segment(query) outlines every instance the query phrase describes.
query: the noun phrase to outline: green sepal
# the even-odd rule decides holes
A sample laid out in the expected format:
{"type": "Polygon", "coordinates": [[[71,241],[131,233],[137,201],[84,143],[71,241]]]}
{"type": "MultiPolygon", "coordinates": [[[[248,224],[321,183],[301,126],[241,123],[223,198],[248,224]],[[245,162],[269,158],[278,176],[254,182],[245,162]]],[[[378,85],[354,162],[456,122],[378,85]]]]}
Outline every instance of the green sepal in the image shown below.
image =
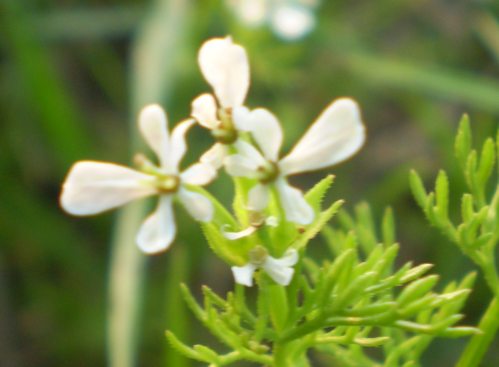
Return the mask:
{"type": "Polygon", "coordinates": [[[316,214],[321,213],[321,205],[324,198],[326,194],[331,187],[334,182],[335,175],[328,175],[320,181],[305,194],[305,199],[311,206],[314,210],[316,214]]]}
{"type": "Polygon", "coordinates": [[[317,215],[313,223],[306,227],[305,231],[301,234],[299,236],[296,241],[292,245],[292,247],[299,250],[305,247],[311,239],[315,237],[338,211],[345,201],[342,200],[338,200],[329,207],[329,208],[317,215]]]}

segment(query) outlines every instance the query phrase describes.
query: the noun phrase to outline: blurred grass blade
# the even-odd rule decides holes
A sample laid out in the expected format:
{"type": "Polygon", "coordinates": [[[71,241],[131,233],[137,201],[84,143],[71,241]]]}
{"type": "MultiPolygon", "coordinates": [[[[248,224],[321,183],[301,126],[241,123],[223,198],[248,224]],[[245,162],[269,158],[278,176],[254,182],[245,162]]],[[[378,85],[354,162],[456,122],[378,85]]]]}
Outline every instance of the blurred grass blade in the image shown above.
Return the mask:
{"type": "Polygon", "coordinates": [[[108,317],[109,366],[116,367],[131,367],[135,365],[136,344],[138,337],[137,319],[139,313],[141,294],[141,288],[143,284],[145,260],[145,255],[140,252],[134,241],[137,229],[137,224],[144,220],[145,212],[145,205],[141,202],[136,202],[129,205],[118,214],[112,246],[110,269],[110,286],[108,317]]]}
{"type": "Polygon", "coordinates": [[[54,10],[49,13],[38,16],[35,23],[36,30],[43,39],[50,41],[81,41],[110,39],[120,37],[128,36],[140,20],[142,15],[141,9],[136,6],[115,6],[106,8],[86,8],[54,10]]]}
{"type": "MultiPolygon", "coordinates": [[[[178,339],[187,340],[188,320],[187,309],[185,305],[178,285],[187,279],[189,270],[189,257],[185,246],[179,246],[169,252],[170,258],[168,259],[169,265],[167,274],[166,291],[167,306],[166,313],[166,325],[169,331],[173,332],[178,339]]],[[[169,366],[184,367],[190,365],[190,362],[181,354],[175,349],[167,348],[165,366],[169,366]]]]}
{"type": "Polygon", "coordinates": [[[65,86],[54,64],[49,55],[50,50],[42,44],[35,29],[32,25],[32,16],[26,2],[14,0],[7,0],[2,3],[0,14],[0,18],[7,41],[8,54],[14,60],[21,76],[27,98],[25,102],[33,108],[39,116],[39,122],[44,135],[44,139],[50,144],[53,157],[59,165],[61,171],[65,171],[70,164],[81,157],[82,152],[89,153],[91,146],[90,139],[84,127],[85,123],[81,113],[71,96],[69,88],[65,86]]]}
{"type": "Polygon", "coordinates": [[[400,60],[385,56],[355,51],[344,51],[342,56],[345,67],[366,80],[376,84],[376,86],[383,88],[387,86],[429,94],[441,99],[456,102],[461,102],[473,107],[499,115],[499,82],[490,77],[477,75],[458,70],[436,67],[400,60]]]}
{"type": "Polygon", "coordinates": [[[497,19],[490,13],[486,12],[482,12],[474,18],[474,29],[482,43],[487,47],[498,64],[499,62],[499,23],[497,19]]]}
{"type": "MultiPolygon", "coordinates": [[[[156,0],[151,8],[139,30],[133,45],[131,87],[131,128],[132,150],[138,149],[141,145],[136,125],[136,116],[140,108],[149,103],[165,101],[173,88],[175,77],[174,68],[177,64],[177,58],[183,46],[190,0],[156,0]]],[[[135,242],[135,234],[144,217],[145,202],[141,201],[125,208],[120,214],[117,221],[112,245],[113,249],[110,278],[110,302],[108,334],[108,348],[109,366],[114,367],[131,367],[136,365],[136,357],[138,334],[137,319],[143,286],[145,256],[138,252],[135,242]]],[[[184,334],[181,330],[177,330],[180,334],[184,334]]]]}

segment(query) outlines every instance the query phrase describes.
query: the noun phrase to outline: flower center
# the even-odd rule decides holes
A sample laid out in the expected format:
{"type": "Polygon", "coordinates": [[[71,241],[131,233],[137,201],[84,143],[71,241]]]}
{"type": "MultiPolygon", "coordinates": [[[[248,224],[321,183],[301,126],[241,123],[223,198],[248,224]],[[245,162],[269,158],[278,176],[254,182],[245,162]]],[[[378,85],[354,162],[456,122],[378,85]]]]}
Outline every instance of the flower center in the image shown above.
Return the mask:
{"type": "Polygon", "coordinates": [[[265,217],[262,213],[254,211],[250,211],[249,214],[249,222],[251,226],[257,228],[262,226],[265,222],[265,217]]]}
{"type": "Polygon", "coordinates": [[[267,184],[274,181],[278,177],[279,173],[278,165],[274,162],[268,161],[266,161],[264,165],[259,166],[257,169],[257,178],[261,183],[266,184],[267,184]]]}
{"type": "Polygon", "coordinates": [[[268,252],[263,246],[259,245],[257,245],[249,251],[249,262],[254,265],[257,266],[262,266],[265,262],[268,256],[268,252]]]}
{"type": "Polygon", "coordinates": [[[178,189],[180,185],[180,179],[178,176],[161,174],[162,175],[157,175],[156,180],[156,187],[160,193],[175,193],[178,189]]]}
{"type": "Polygon", "coordinates": [[[221,108],[218,112],[218,116],[220,121],[218,128],[211,131],[214,138],[219,142],[223,144],[228,145],[233,144],[237,140],[238,136],[237,131],[234,127],[234,124],[232,118],[232,113],[231,109],[225,109],[221,108]]]}

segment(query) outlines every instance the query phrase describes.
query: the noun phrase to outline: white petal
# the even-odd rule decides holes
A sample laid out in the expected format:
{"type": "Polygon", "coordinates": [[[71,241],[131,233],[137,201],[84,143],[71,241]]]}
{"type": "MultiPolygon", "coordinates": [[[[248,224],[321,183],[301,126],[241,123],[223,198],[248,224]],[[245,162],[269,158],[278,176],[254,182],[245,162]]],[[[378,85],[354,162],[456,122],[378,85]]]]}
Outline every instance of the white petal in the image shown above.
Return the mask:
{"type": "Polygon", "coordinates": [[[217,107],[216,102],[214,98],[211,94],[205,94],[198,96],[192,103],[192,109],[191,114],[198,122],[200,124],[208,129],[214,129],[218,126],[217,113],[217,107]]]}
{"type": "Polygon", "coordinates": [[[235,177],[240,177],[257,178],[257,172],[258,164],[249,158],[239,154],[227,156],[224,160],[224,165],[228,174],[235,177]]]}
{"type": "Polygon", "coordinates": [[[60,202],[63,209],[69,213],[76,215],[90,215],[99,213],[122,205],[132,200],[154,194],[156,191],[153,186],[154,177],[139,172],[126,167],[110,163],[87,161],[80,161],[73,165],[66,178],[60,198],[60,202]]]}
{"type": "Polygon", "coordinates": [[[256,227],[252,226],[248,227],[242,231],[236,232],[227,231],[226,229],[228,226],[226,225],[221,228],[221,232],[224,237],[230,240],[236,240],[241,238],[246,237],[254,233],[257,229],[256,227]]]}
{"type": "Polygon", "coordinates": [[[268,110],[260,108],[250,111],[246,107],[242,107],[234,109],[233,114],[234,123],[239,130],[250,131],[253,137],[267,159],[273,161],[277,161],[280,148],[282,144],[283,136],[282,130],[278,119],[268,110]]]}
{"type": "Polygon", "coordinates": [[[283,257],[277,259],[275,258],[270,257],[272,263],[281,266],[285,266],[290,267],[295,265],[298,261],[299,257],[298,253],[299,252],[294,249],[288,249],[283,256],[283,257]]]}
{"type": "Polygon", "coordinates": [[[237,152],[241,155],[245,156],[259,166],[266,165],[267,161],[266,160],[258,150],[252,145],[240,139],[239,139],[235,142],[234,146],[236,147],[237,152]]]}
{"type": "Polygon", "coordinates": [[[240,46],[233,43],[231,37],[225,38],[216,38],[205,42],[200,49],[198,56],[198,61],[202,72],[205,78],[213,88],[218,99],[221,105],[226,108],[239,106],[243,104],[245,98],[249,87],[249,66],[246,51],[240,46]]]}
{"type": "Polygon", "coordinates": [[[258,212],[263,210],[267,207],[269,200],[269,189],[268,185],[257,184],[248,192],[248,209],[254,211],[258,212]]]}
{"type": "Polygon", "coordinates": [[[207,151],[201,156],[200,161],[202,163],[211,165],[215,169],[217,170],[222,167],[224,159],[227,156],[228,150],[226,145],[220,143],[216,143],[207,151]]]}
{"type": "Polygon", "coordinates": [[[248,263],[248,264],[242,267],[233,266],[231,269],[233,273],[235,280],[236,283],[244,285],[250,287],[253,285],[253,275],[255,271],[256,267],[252,264],[248,263]]]}
{"type": "Polygon", "coordinates": [[[279,166],[282,173],[286,175],[324,168],[340,162],[348,158],[357,152],[364,142],[365,138],[365,129],[362,123],[359,109],[356,103],[350,99],[343,98],[335,101],[325,110],[313,124],[289,154],[279,162],[279,166]]]}
{"type": "Polygon", "coordinates": [[[156,211],[146,219],[140,228],[136,238],[137,244],[142,251],[149,254],[156,253],[167,249],[171,245],[176,233],[176,227],[173,212],[172,195],[163,195],[160,198],[156,211]]]}
{"type": "Polygon", "coordinates": [[[203,222],[207,222],[211,221],[213,217],[214,209],[212,204],[210,200],[204,196],[200,194],[186,189],[181,187],[178,192],[179,198],[185,208],[194,219],[203,222]]]}
{"type": "Polygon", "coordinates": [[[279,6],[272,16],[271,21],[272,26],[278,35],[287,40],[293,40],[301,38],[312,30],[315,25],[315,17],[311,10],[302,6],[292,5],[285,5],[283,6],[279,6]]]}
{"type": "Polygon", "coordinates": [[[182,122],[177,125],[173,130],[171,136],[170,144],[170,148],[167,156],[163,162],[164,162],[162,166],[167,174],[178,174],[178,167],[181,160],[186,153],[187,147],[185,140],[185,135],[190,128],[195,124],[195,121],[191,119],[182,122]]]}
{"type": "Polygon", "coordinates": [[[235,108],[234,108],[232,112],[232,118],[235,126],[237,130],[246,131],[251,131],[252,121],[250,117],[251,113],[250,109],[244,106],[240,106],[235,108]]]}
{"type": "Polygon", "coordinates": [[[169,153],[169,143],[168,122],[167,117],[163,109],[158,104],[153,104],[145,107],[141,110],[139,117],[139,128],[145,140],[158,157],[162,165],[164,164],[166,158],[169,153]]]}
{"type": "Polygon", "coordinates": [[[283,258],[277,259],[273,258],[272,256],[268,256],[265,262],[262,267],[269,276],[277,283],[281,285],[286,286],[291,282],[294,272],[294,268],[291,267],[297,263],[298,257],[296,250],[290,250],[285,254],[283,258]]]}
{"type": "Polygon", "coordinates": [[[283,179],[276,180],[276,186],[278,190],[282,206],[286,215],[286,219],[291,222],[303,225],[310,224],[313,220],[315,215],[312,208],[305,199],[301,191],[291,186],[283,179]]]}
{"type": "Polygon", "coordinates": [[[200,163],[196,163],[187,168],[184,172],[180,175],[182,182],[192,185],[196,185],[201,186],[205,185],[212,181],[217,175],[217,171],[211,166],[207,164],[200,163]]]}

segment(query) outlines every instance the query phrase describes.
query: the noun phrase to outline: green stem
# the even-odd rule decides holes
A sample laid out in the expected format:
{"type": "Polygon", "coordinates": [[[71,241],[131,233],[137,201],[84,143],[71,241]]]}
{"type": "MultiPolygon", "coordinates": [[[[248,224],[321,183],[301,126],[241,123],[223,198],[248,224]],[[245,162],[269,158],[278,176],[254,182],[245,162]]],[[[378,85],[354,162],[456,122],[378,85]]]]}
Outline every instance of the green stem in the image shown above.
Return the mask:
{"type": "Polygon", "coordinates": [[[276,367],[292,367],[293,365],[287,344],[280,344],[276,343],[274,346],[273,355],[274,358],[274,362],[273,366],[276,367]]]}
{"type": "Polygon", "coordinates": [[[495,265],[495,254],[492,248],[491,251],[487,251],[486,254],[488,260],[486,264],[483,264],[482,268],[483,274],[484,272],[484,277],[489,287],[493,293],[495,297],[499,299],[499,279],[495,265]]]}
{"type": "Polygon", "coordinates": [[[479,329],[483,332],[481,334],[473,336],[464,351],[455,367],[475,367],[479,365],[493,340],[499,328],[499,298],[495,297],[489,305],[479,325],[479,329]]]}

